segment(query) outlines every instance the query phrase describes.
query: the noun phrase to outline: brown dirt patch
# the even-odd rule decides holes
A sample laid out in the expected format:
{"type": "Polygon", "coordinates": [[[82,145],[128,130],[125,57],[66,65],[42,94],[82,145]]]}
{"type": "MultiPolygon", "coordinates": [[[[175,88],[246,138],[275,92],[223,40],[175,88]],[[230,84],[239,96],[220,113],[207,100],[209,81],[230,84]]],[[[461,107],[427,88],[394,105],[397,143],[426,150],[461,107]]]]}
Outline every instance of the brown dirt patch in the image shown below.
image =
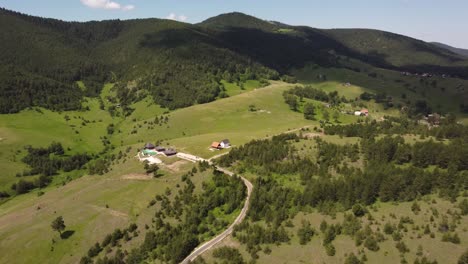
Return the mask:
{"type": "Polygon", "coordinates": [[[173,172],[178,172],[180,171],[180,167],[181,167],[189,162],[184,160],[180,160],[178,161],[177,161],[171,164],[165,166],[165,167],[173,172]]]}
{"type": "Polygon", "coordinates": [[[307,138],[312,138],[324,136],[323,135],[322,133],[306,133],[302,135],[307,138]]]}
{"type": "Polygon", "coordinates": [[[124,175],[120,178],[122,179],[127,180],[151,180],[153,177],[150,175],[143,174],[139,174],[133,173],[135,174],[130,174],[124,175]]]}
{"type": "Polygon", "coordinates": [[[118,217],[124,218],[128,218],[128,214],[115,210],[109,208],[101,207],[93,205],[90,205],[92,208],[97,210],[101,212],[104,211],[108,213],[113,216],[118,217]]]}

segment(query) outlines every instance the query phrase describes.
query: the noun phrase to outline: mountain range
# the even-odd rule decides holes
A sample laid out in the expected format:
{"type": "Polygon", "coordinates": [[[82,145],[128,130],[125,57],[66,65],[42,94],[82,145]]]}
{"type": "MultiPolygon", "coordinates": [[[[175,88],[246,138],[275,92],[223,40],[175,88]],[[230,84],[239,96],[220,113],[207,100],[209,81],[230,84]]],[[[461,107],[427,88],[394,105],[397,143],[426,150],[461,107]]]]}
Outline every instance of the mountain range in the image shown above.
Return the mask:
{"type": "Polygon", "coordinates": [[[95,21],[80,23],[31,16],[0,8],[0,47],[3,51],[0,55],[0,113],[14,113],[31,106],[40,106],[55,110],[79,109],[84,96],[97,96],[106,82],[115,82],[118,96],[124,109],[133,102],[149,95],[159,104],[170,109],[185,107],[193,104],[210,102],[221,96],[223,91],[222,79],[231,82],[241,82],[248,79],[273,80],[293,75],[293,71],[312,63],[324,67],[350,68],[350,61],[356,61],[380,68],[420,73],[445,74],[468,79],[468,59],[454,49],[387,32],[367,29],[337,29],[325,30],[302,26],[290,26],[282,23],[267,21],[240,13],[229,13],[210,18],[198,24],[190,24],[162,19],[148,19],[95,21]]]}
{"type": "Polygon", "coordinates": [[[438,47],[446,49],[464,57],[468,58],[468,49],[464,49],[453,47],[449,45],[437,42],[431,42],[431,44],[438,46],[438,47]]]}

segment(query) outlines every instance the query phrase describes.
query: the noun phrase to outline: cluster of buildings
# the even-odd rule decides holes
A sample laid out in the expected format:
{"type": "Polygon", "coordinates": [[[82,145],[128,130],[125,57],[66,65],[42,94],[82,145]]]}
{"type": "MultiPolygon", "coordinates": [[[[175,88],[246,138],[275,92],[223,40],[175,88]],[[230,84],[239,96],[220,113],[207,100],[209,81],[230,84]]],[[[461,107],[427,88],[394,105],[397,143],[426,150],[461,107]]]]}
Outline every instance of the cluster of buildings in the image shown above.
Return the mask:
{"type": "MultiPolygon", "coordinates": [[[[425,78],[431,78],[435,76],[434,74],[430,73],[414,73],[408,72],[404,71],[406,72],[401,72],[401,75],[404,76],[413,76],[425,78]]],[[[446,74],[441,74],[443,75],[439,75],[443,78],[447,78],[450,77],[450,76],[446,74]]]]}
{"type": "Polygon", "coordinates": [[[369,116],[369,110],[364,108],[365,109],[358,110],[354,112],[354,115],[357,116],[367,116],[365,117],[369,116]]]}
{"type": "Polygon", "coordinates": [[[146,156],[152,156],[156,155],[161,154],[165,156],[173,156],[177,154],[177,152],[175,149],[162,147],[163,146],[155,146],[155,145],[151,143],[147,143],[144,147],[142,151],[142,153],[146,156]]]}
{"type": "Polygon", "coordinates": [[[225,139],[219,142],[214,142],[211,144],[211,148],[214,149],[221,149],[230,148],[231,146],[231,144],[229,140],[227,139],[225,139]]]}

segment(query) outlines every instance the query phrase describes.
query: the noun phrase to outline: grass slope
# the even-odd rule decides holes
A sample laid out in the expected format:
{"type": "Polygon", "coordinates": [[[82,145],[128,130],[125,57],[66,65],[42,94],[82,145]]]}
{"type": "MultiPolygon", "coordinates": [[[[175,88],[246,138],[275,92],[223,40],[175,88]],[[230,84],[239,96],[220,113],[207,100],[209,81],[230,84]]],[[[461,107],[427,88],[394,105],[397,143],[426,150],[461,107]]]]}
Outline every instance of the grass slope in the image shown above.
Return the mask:
{"type": "Polygon", "coordinates": [[[0,189],[3,189],[10,184],[16,181],[15,174],[22,171],[26,167],[20,160],[26,154],[24,147],[28,145],[36,147],[45,147],[54,141],[62,143],[65,148],[71,148],[67,152],[68,154],[85,152],[90,153],[98,153],[103,147],[100,137],[106,135],[106,128],[109,123],[112,123],[112,118],[107,111],[99,110],[99,104],[97,99],[88,99],[84,106],[89,106],[90,111],[72,111],[59,113],[50,111],[45,109],[26,110],[16,114],[8,114],[0,115],[0,163],[3,169],[0,179],[0,189]],[[66,115],[70,118],[68,122],[65,118],[66,115]]]}
{"type": "MultiPolygon", "coordinates": [[[[190,107],[173,111],[168,116],[170,122],[161,126],[156,126],[152,129],[148,129],[143,120],[138,120],[141,127],[135,135],[130,133],[135,124],[126,119],[118,128],[123,132],[113,137],[116,143],[123,141],[125,145],[137,145],[147,141],[156,141],[161,140],[170,145],[177,147],[179,151],[184,151],[205,157],[209,157],[219,153],[210,151],[209,147],[213,141],[218,141],[226,138],[230,139],[233,145],[240,145],[256,138],[260,138],[284,132],[290,129],[316,124],[318,122],[305,120],[302,115],[291,111],[283,101],[282,92],[292,86],[279,82],[273,82],[272,85],[210,103],[190,107]],[[252,103],[260,111],[250,112],[249,107],[252,103]]],[[[151,121],[159,114],[156,112],[145,121],[151,121]]]]}
{"type": "MultiPolygon", "coordinates": [[[[112,232],[115,228],[126,228],[130,223],[135,222],[139,225],[141,236],[138,240],[144,237],[144,225],[152,217],[153,211],[147,209],[148,202],[157,194],[163,194],[166,188],[175,189],[180,180],[180,175],[190,170],[193,165],[188,162],[179,163],[177,167],[170,168],[163,168],[165,176],[158,179],[144,177],[142,164],[135,159],[131,158],[124,163],[116,164],[111,172],[103,176],[85,176],[64,186],[52,186],[47,188],[44,195],[39,197],[33,192],[16,198],[0,206],[0,245],[1,251],[10,253],[0,255],[0,263],[76,263],[95,242],[102,241],[105,235],[112,232]],[[71,237],[63,240],[59,238],[57,233],[52,231],[50,227],[51,221],[59,215],[63,217],[68,230],[75,231],[71,237]],[[57,243],[52,243],[53,238],[57,243]]],[[[191,179],[198,185],[204,180],[206,174],[198,174],[191,179]]]]}

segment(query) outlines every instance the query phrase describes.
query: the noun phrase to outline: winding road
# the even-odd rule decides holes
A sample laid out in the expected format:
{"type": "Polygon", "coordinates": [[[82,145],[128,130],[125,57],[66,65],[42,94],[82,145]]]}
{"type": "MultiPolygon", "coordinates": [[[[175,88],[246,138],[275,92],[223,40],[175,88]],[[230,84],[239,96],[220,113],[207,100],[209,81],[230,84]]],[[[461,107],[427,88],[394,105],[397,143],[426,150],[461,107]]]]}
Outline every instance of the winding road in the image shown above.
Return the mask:
{"type": "MultiPolygon", "coordinates": [[[[252,183],[245,178],[238,175],[242,180],[247,188],[247,196],[243,207],[240,213],[233,223],[224,231],[220,234],[198,247],[188,256],[180,263],[185,264],[190,263],[202,254],[220,242],[232,233],[234,226],[242,222],[246,216],[249,206],[249,204],[253,187],[252,183]]],[[[183,153],[179,153],[177,156],[182,159],[184,159],[192,162],[203,161],[207,161],[210,165],[214,164],[210,161],[214,158],[208,160],[189,154],[183,153]]],[[[234,173],[222,167],[216,166],[216,169],[230,176],[234,176],[234,173]]]]}

